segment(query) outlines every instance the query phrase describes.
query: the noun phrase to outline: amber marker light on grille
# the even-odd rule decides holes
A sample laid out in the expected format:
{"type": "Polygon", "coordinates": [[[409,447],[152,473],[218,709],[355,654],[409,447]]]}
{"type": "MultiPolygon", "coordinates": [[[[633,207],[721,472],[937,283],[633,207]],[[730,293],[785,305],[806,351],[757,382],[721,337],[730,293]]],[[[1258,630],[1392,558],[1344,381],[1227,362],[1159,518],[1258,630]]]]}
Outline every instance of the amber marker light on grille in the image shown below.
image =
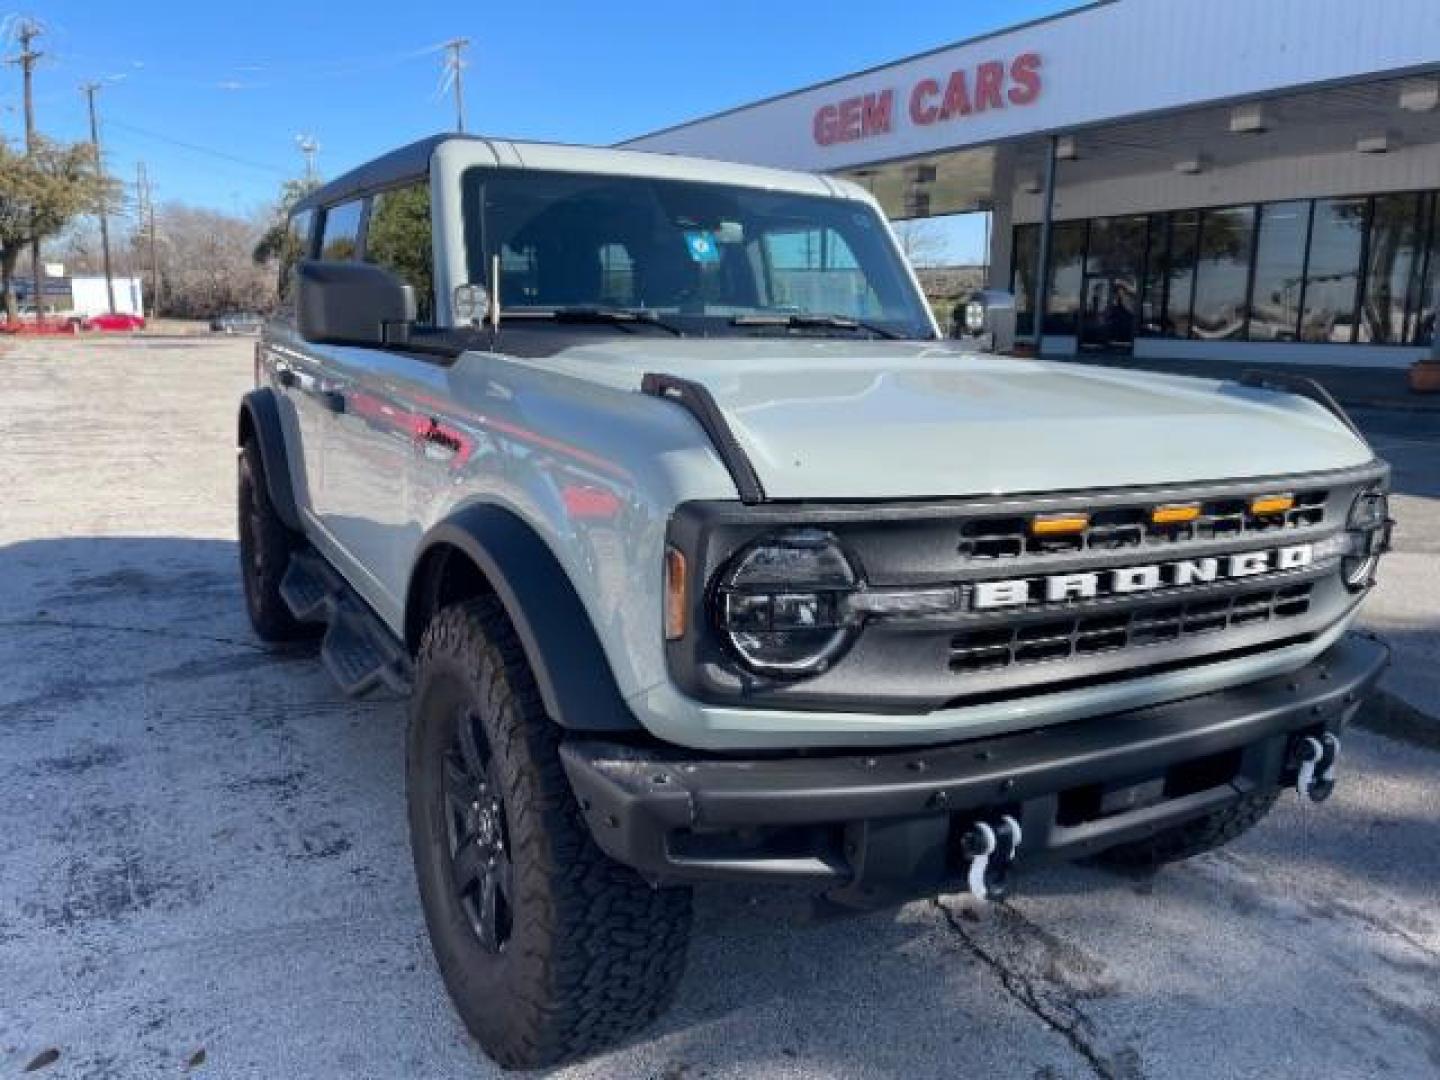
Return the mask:
{"type": "Polygon", "coordinates": [[[1088,514],[1080,513],[1062,513],[1036,516],[1031,523],[1031,533],[1038,537],[1073,535],[1083,532],[1088,526],[1090,519],[1088,514]]]}
{"type": "Polygon", "coordinates": [[[1200,515],[1200,506],[1196,504],[1169,504],[1153,508],[1150,514],[1151,523],[1155,525],[1168,525],[1185,524],[1195,521],[1200,515]]]}
{"type": "Polygon", "coordinates": [[[677,548],[667,547],[664,560],[665,570],[664,592],[665,596],[664,619],[664,631],[666,640],[674,641],[683,637],[687,628],[688,593],[687,582],[687,564],[684,556],[677,548]]]}
{"type": "Polygon", "coordinates": [[[1274,494],[1254,497],[1250,502],[1249,506],[1252,513],[1259,516],[1266,516],[1282,514],[1293,508],[1295,504],[1295,497],[1291,494],[1274,494]]]}

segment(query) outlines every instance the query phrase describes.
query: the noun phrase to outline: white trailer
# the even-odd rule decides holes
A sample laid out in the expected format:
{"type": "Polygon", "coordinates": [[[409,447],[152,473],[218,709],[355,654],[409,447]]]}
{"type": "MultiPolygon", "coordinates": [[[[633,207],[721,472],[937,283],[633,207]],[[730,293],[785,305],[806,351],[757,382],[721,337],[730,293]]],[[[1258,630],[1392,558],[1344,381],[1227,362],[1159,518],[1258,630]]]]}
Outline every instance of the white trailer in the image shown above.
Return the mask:
{"type": "Polygon", "coordinates": [[[86,318],[112,311],[125,314],[144,315],[141,278],[133,277],[112,277],[114,297],[113,309],[110,303],[104,276],[76,276],[71,278],[71,291],[73,310],[76,315],[86,318]]]}

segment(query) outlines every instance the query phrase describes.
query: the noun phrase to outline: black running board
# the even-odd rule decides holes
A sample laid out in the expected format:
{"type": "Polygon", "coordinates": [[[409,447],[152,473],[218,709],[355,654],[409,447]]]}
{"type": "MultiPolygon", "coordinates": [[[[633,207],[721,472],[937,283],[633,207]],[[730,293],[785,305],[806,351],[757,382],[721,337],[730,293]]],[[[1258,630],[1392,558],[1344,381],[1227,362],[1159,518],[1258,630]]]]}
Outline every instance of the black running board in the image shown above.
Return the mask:
{"type": "Polygon", "coordinates": [[[409,694],[413,670],[406,650],[344,580],[323,558],[311,551],[295,552],[279,588],[282,597],[297,621],[327,625],[321,649],[321,659],[345,695],[357,698],[383,687],[403,696],[409,694]]]}

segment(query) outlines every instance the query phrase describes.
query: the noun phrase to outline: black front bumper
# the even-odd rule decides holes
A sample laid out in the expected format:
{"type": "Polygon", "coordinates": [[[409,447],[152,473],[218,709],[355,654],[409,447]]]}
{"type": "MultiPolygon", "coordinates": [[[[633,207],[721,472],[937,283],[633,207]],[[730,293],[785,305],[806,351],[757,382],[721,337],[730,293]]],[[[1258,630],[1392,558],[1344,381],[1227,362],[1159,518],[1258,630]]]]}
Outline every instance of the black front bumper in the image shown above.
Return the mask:
{"type": "Polygon", "coordinates": [[[801,756],[744,760],[577,738],[562,745],[562,760],[596,840],[607,854],[658,883],[724,879],[790,880],[836,887],[851,901],[938,890],[962,871],[955,854],[957,836],[974,822],[1010,813],[1024,828],[1020,860],[1086,855],[1211,812],[1245,795],[1293,780],[1295,739],[1344,727],[1389,662],[1388,649],[1373,638],[1353,634],[1296,673],[1171,703],[1024,732],[931,748],[839,756],[801,756]]]}

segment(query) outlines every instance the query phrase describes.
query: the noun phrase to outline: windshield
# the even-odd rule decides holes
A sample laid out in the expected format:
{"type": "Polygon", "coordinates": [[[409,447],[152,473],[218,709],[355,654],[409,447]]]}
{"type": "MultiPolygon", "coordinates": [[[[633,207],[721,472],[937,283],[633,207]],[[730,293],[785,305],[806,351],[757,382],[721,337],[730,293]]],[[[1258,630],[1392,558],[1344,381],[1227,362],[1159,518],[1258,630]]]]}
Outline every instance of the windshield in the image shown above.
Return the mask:
{"type": "Polygon", "coordinates": [[[465,172],[463,193],[469,283],[488,286],[492,255],[500,256],[501,312],[515,314],[587,309],[645,312],[692,333],[871,333],[910,338],[934,338],[933,327],[881,217],[864,202],[704,183],[640,177],[476,168],[465,172]],[[805,316],[833,316],[828,323],[805,316]]]}

